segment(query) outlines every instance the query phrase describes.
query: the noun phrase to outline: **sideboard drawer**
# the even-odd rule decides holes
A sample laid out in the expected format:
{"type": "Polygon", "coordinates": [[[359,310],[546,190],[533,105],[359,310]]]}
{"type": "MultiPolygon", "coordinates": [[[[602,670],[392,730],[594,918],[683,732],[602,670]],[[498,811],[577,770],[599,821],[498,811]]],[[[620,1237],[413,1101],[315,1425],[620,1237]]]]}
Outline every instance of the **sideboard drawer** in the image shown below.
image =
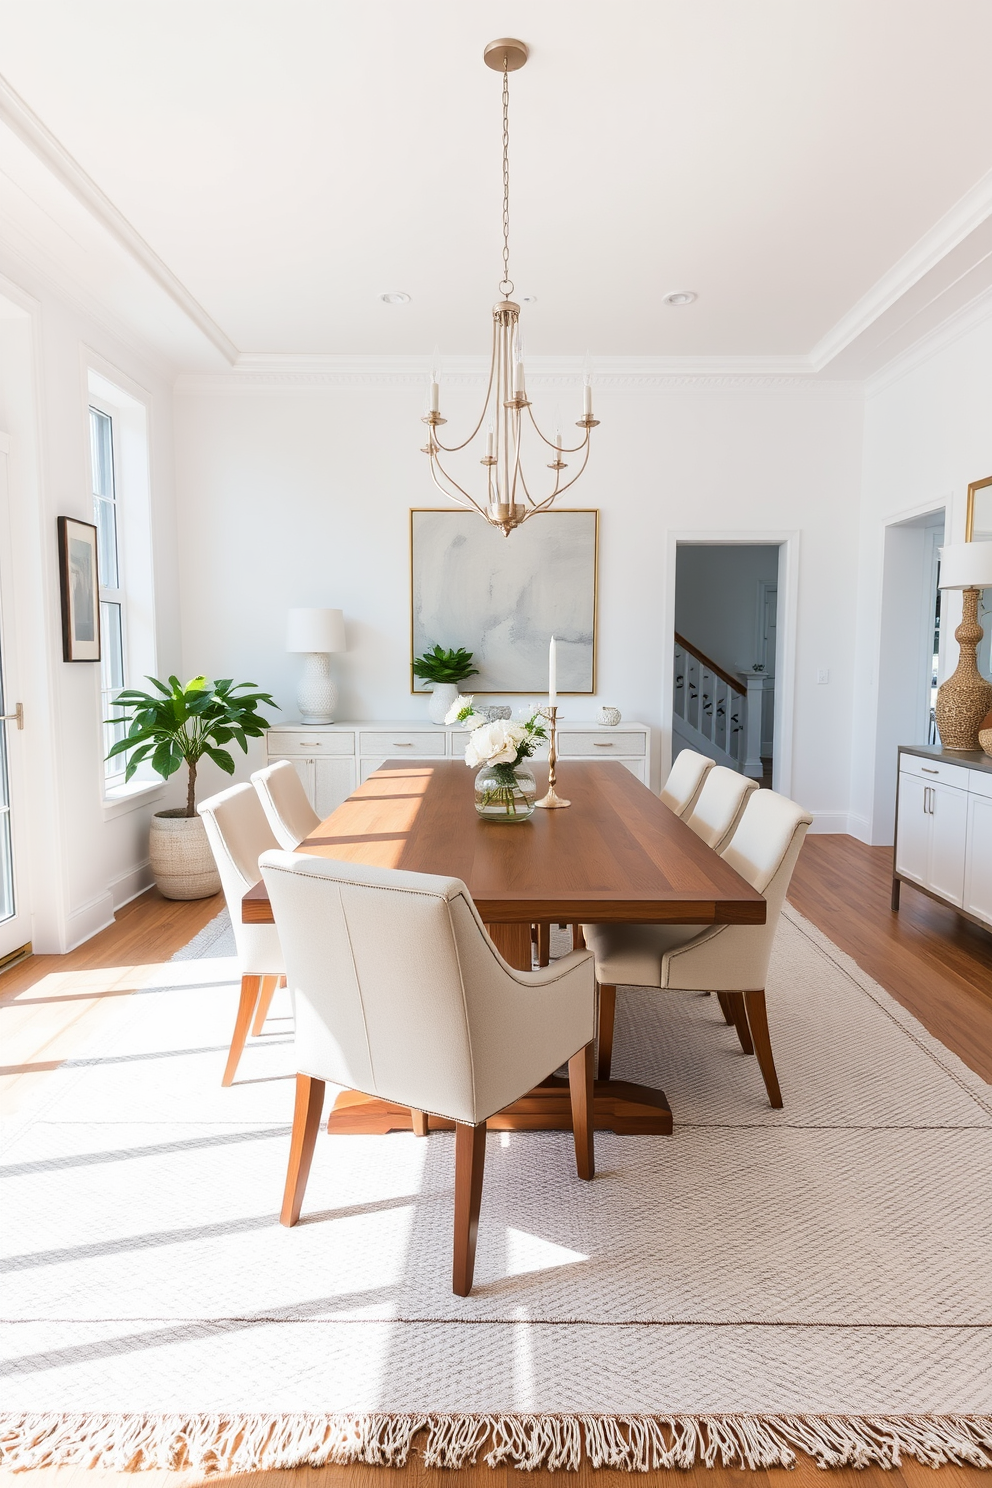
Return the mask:
{"type": "Polygon", "coordinates": [[[445,732],[408,731],[399,730],[387,732],[362,732],[359,737],[359,752],[361,756],[373,755],[383,757],[400,757],[425,758],[444,757],[447,753],[447,736],[445,732]]]}
{"type": "Polygon", "coordinates": [[[268,732],[266,738],[267,753],[271,756],[284,756],[312,758],[333,755],[355,756],[355,735],[350,732],[334,733],[313,731],[313,732],[268,732]]]}
{"type": "Polygon", "coordinates": [[[646,736],[642,732],[617,734],[605,739],[602,732],[591,733],[559,732],[557,739],[559,756],[601,757],[642,755],[646,754],[646,736]]]}
{"type": "Polygon", "coordinates": [[[939,782],[967,791],[969,784],[969,772],[964,765],[950,764],[925,757],[902,753],[900,757],[900,773],[913,775],[931,783],[939,782]]]}
{"type": "Polygon", "coordinates": [[[970,794],[985,797],[992,797],[992,773],[975,769],[968,769],[970,794]]]}

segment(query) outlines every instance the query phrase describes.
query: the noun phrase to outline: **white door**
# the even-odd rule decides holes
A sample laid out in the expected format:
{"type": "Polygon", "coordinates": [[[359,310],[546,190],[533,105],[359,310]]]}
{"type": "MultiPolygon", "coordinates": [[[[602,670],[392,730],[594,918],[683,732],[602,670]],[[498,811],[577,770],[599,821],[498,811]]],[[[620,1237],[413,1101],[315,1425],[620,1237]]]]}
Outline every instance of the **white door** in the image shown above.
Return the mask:
{"type": "Polygon", "coordinates": [[[8,498],[7,438],[0,433],[0,715],[3,720],[0,724],[0,963],[26,946],[30,938],[30,915],[27,901],[23,846],[24,830],[21,775],[25,734],[18,715],[18,681],[15,649],[16,631],[13,610],[12,568],[8,498]]]}
{"type": "Polygon", "coordinates": [[[965,854],[969,797],[966,791],[939,783],[929,787],[932,793],[930,809],[932,830],[929,878],[929,887],[953,904],[961,907],[964,887],[965,854]]]}
{"type": "Polygon", "coordinates": [[[968,797],[968,827],[964,898],[962,906],[968,913],[978,916],[992,925],[992,798],[973,794],[968,797]]]}
{"type": "Polygon", "coordinates": [[[897,832],[896,871],[907,878],[925,885],[928,879],[930,849],[931,821],[929,812],[931,787],[918,777],[902,772],[899,774],[897,832]]]}

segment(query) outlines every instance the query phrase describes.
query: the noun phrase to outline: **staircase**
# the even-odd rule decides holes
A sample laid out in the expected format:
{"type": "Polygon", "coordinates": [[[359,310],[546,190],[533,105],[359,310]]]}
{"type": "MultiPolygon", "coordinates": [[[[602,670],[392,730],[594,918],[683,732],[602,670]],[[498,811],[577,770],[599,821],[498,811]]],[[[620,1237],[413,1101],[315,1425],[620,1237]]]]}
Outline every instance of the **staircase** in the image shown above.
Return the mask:
{"type": "Polygon", "coordinates": [[[740,772],[744,771],[747,734],[747,690],[743,684],[721,668],[682,636],[675,633],[675,672],[672,725],[675,740],[711,758],[717,763],[740,772]]]}

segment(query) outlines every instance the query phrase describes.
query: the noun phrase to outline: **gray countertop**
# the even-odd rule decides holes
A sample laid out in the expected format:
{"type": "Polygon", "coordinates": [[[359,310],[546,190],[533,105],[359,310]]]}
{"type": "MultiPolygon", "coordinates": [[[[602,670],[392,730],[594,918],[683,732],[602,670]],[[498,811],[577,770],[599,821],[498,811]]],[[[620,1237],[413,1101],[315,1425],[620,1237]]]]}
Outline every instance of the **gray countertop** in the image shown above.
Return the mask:
{"type": "Polygon", "coordinates": [[[952,764],[992,774],[992,757],[980,750],[972,751],[957,751],[945,750],[938,746],[916,745],[899,746],[899,753],[906,753],[924,757],[946,764],[952,764]]]}

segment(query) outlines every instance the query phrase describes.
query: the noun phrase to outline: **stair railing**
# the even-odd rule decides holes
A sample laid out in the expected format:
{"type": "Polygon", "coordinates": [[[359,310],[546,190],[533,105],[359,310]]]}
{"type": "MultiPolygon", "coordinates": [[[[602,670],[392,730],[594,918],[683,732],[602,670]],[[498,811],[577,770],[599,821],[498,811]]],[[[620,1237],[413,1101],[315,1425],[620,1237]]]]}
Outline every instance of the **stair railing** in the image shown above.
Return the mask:
{"type": "Polygon", "coordinates": [[[675,636],[675,673],[673,712],[712,745],[722,755],[729,758],[732,768],[742,770],[745,754],[747,711],[747,692],[745,686],[677,632],[675,636]]]}

